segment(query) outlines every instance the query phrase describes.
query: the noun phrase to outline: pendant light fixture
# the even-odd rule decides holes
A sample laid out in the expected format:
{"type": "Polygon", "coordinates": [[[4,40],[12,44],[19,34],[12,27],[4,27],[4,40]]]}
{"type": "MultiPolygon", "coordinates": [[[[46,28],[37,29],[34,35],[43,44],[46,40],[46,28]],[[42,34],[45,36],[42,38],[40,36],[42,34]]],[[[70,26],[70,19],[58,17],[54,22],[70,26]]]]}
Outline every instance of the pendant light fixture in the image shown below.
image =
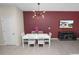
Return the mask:
{"type": "Polygon", "coordinates": [[[44,19],[45,10],[41,11],[40,10],[40,3],[37,3],[38,7],[38,11],[33,10],[34,16],[33,14],[33,19],[36,18],[38,18],[38,20],[40,16],[41,17],[44,19]]]}

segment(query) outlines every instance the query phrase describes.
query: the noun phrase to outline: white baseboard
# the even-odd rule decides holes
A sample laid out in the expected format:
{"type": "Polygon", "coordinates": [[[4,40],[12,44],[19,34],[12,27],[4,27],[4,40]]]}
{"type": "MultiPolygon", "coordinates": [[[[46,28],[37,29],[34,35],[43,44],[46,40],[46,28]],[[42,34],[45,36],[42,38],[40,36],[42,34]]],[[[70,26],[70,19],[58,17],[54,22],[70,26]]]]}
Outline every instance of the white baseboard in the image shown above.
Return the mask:
{"type": "Polygon", "coordinates": [[[5,44],[0,44],[1,45],[7,45],[5,44]]]}
{"type": "MultiPolygon", "coordinates": [[[[12,45],[19,46],[21,44],[0,44],[1,45],[12,45]]],[[[51,40],[60,40],[57,38],[51,38],[51,40]]],[[[76,39],[79,40],[79,38],[76,39]]]]}
{"type": "Polygon", "coordinates": [[[79,38],[76,39],[79,40],[79,38]]]}
{"type": "Polygon", "coordinates": [[[17,44],[0,44],[0,45],[4,46],[3,45],[5,46],[6,45],[18,46],[20,45],[17,44]]]}
{"type": "Polygon", "coordinates": [[[58,38],[51,38],[51,40],[58,40],[58,38]]]}
{"type": "MultiPolygon", "coordinates": [[[[51,38],[51,40],[60,40],[57,38],[51,38]]],[[[76,39],[79,40],[79,38],[76,39]]]]}

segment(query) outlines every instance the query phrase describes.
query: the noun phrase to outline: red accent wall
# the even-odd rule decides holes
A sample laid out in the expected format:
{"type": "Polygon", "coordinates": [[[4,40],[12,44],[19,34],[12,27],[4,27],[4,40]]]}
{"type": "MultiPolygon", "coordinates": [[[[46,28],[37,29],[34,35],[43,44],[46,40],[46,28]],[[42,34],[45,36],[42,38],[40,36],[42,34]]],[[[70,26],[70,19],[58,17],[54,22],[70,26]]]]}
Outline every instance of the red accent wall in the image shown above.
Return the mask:
{"type": "Polygon", "coordinates": [[[58,32],[62,31],[60,32],[65,31],[73,31],[77,36],[78,38],[79,34],[78,35],[79,31],[79,12],[77,11],[48,11],[45,13],[45,17],[43,20],[41,17],[38,19],[34,19],[32,18],[33,14],[33,12],[31,11],[25,11],[23,12],[24,18],[24,29],[25,33],[29,33],[33,30],[35,30],[35,27],[38,27],[38,29],[44,31],[46,33],[48,33],[49,32],[48,27],[50,26],[51,27],[50,31],[51,31],[53,35],[52,36],[53,38],[57,38],[58,36],[58,32]],[[74,20],[73,28],[70,29],[66,28],[68,29],[59,28],[59,24],[60,20],[63,20],[61,19],[67,20],[65,19],[74,20]]]}

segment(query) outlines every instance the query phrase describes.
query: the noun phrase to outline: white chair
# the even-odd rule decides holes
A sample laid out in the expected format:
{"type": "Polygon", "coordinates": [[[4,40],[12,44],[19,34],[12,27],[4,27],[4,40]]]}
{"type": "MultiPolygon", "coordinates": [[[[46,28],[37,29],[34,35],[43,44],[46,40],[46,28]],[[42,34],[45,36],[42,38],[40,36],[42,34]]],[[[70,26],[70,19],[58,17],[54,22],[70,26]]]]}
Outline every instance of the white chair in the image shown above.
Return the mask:
{"type": "Polygon", "coordinates": [[[37,32],[35,31],[30,32],[33,34],[34,34],[37,32]]]}
{"type": "Polygon", "coordinates": [[[48,43],[49,43],[49,39],[44,39],[45,44],[48,43]]]}
{"type": "MultiPolygon", "coordinates": [[[[31,46],[29,45],[34,44],[35,47],[36,40],[34,39],[29,39],[28,42],[28,46],[31,46]]],[[[36,31],[33,31],[30,33],[35,34],[36,34],[36,31]]]]}
{"type": "Polygon", "coordinates": [[[49,34],[50,38],[52,35],[52,33],[50,31],[49,34]]]}
{"type": "Polygon", "coordinates": [[[38,31],[38,34],[42,34],[44,32],[42,31],[38,31]]]}
{"type": "Polygon", "coordinates": [[[42,45],[46,44],[44,42],[44,39],[38,39],[38,45],[42,44],[42,45]]]}
{"type": "MultiPolygon", "coordinates": [[[[45,43],[49,43],[49,39],[44,39],[45,41],[45,43]]],[[[50,31],[49,33],[50,39],[52,35],[52,34],[50,31]]]]}
{"type": "Polygon", "coordinates": [[[28,45],[29,47],[32,43],[35,47],[35,43],[36,43],[35,39],[29,39],[28,41],[28,45]]]}

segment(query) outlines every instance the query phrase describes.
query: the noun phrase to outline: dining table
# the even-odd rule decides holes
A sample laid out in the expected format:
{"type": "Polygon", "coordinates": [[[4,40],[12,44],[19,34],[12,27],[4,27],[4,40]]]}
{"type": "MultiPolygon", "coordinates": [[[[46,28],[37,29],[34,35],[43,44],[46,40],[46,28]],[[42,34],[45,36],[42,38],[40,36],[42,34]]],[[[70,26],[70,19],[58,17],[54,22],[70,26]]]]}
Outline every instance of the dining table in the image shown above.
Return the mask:
{"type": "Polygon", "coordinates": [[[28,33],[22,36],[22,44],[24,48],[24,40],[26,39],[30,40],[28,39],[33,40],[35,39],[36,40],[43,39],[41,40],[48,39],[49,44],[49,48],[51,43],[50,40],[51,42],[51,36],[49,34],[45,33],[28,33]]]}

